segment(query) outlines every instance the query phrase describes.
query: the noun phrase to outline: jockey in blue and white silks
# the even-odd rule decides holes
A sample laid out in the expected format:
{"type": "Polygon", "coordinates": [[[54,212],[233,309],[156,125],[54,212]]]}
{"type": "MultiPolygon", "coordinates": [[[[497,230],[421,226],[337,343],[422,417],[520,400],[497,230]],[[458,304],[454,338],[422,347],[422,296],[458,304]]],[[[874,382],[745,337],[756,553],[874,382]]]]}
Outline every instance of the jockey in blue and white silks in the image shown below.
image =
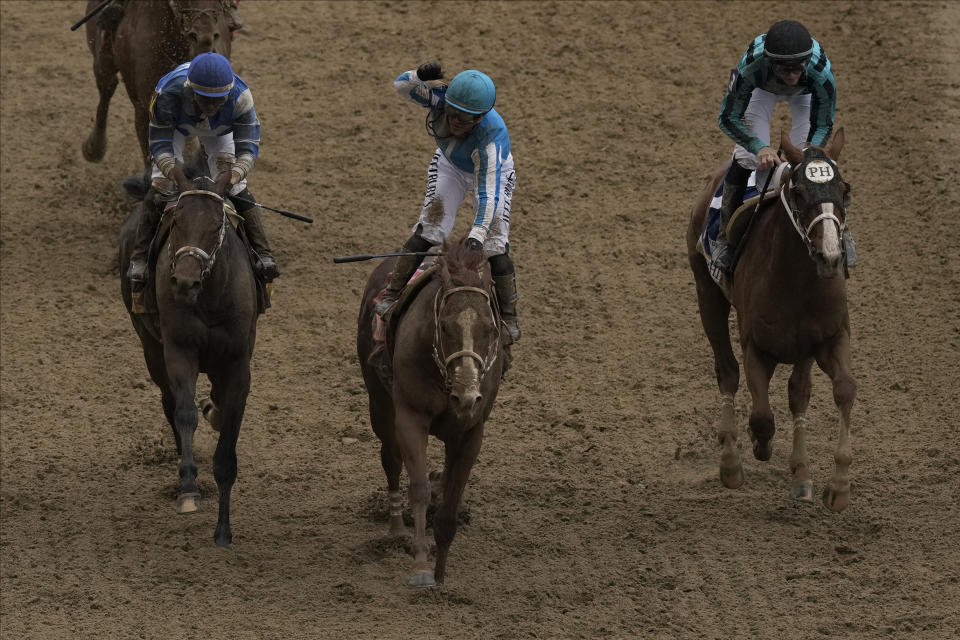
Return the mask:
{"type": "Polygon", "coordinates": [[[250,89],[239,76],[233,75],[232,86],[219,97],[225,102],[210,116],[203,113],[193,95],[196,90],[187,78],[191,62],[177,67],[159,80],[150,105],[149,144],[153,162],[153,178],[168,176],[173,162],[181,162],[185,137],[196,136],[207,153],[211,176],[216,177],[222,167],[230,165],[243,175],[231,188],[231,194],[236,195],[246,187],[246,176],[253,167],[259,154],[260,126],[250,89]]]}
{"type": "MultiPolygon", "coordinates": [[[[437,145],[427,173],[427,188],[421,213],[403,250],[412,253],[421,252],[444,241],[453,229],[457,212],[468,191],[473,190],[474,220],[467,240],[467,244],[488,256],[500,304],[501,313],[511,342],[520,338],[515,305],[517,296],[514,266],[509,254],[510,205],[516,181],[509,135],[503,119],[494,109],[496,90],[492,80],[481,71],[469,70],[457,74],[449,85],[430,86],[426,82],[443,78],[439,63],[429,62],[414,70],[404,72],[395,79],[394,87],[400,96],[428,109],[427,128],[437,145]]],[[[379,315],[384,316],[423,257],[406,256],[399,259],[388,287],[377,306],[379,315]]]]}
{"type": "Polygon", "coordinates": [[[247,188],[246,177],[253,168],[259,153],[260,126],[250,89],[234,72],[228,58],[216,53],[202,53],[190,62],[180,65],[159,80],[149,107],[149,145],[152,158],[151,186],[145,197],[127,276],[136,290],[146,283],[148,270],[147,253],[162,212],[163,200],[193,187],[184,174],[183,151],[186,137],[195,136],[206,152],[210,177],[215,179],[222,172],[231,172],[229,195],[237,211],[243,219],[247,237],[257,257],[256,268],[267,283],[280,274],[268,243],[255,199],[247,188]]]}
{"type": "Polygon", "coordinates": [[[791,142],[800,147],[808,145],[824,146],[830,136],[834,123],[837,91],[830,62],[821,46],[800,22],[785,20],[776,23],[754,39],[731,74],[718,119],[719,128],[735,142],[731,166],[724,180],[720,233],[711,249],[716,267],[728,274],[732,271],[733,251],[726,238],[725,227],[736,207],[741,205],[749,174],[755,170],[757,184],[762,185],[768,172],[781,161],[771,145],[770,122],[777,102],[786,101],[791,111],[791,142]]]}

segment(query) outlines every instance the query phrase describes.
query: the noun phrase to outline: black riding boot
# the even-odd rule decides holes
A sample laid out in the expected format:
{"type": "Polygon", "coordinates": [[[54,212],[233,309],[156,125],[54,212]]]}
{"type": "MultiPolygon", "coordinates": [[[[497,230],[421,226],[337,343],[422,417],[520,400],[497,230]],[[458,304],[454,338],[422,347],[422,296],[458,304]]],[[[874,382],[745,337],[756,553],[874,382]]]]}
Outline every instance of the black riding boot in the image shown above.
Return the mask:
{"type": "Polygon", "coordinates": [[[229,22],[228,27],[230,31],[236,31],[243,28],[244,24],[239,14],[239,9],[237,0],[230,0],[228,16],[229,22]]]}
{"type": "Polygon", "coordinates": [[[734,248],[729,243],[726,236],[726,227],[733,213],[742,202],[750,172],[734,160],[725,178],[720,213],[720,227],[718,235],[711,248],[713,264],[726,274],[731,274],[734,248]]]}
{"type": "Polygon", "coordinates": [[[151,187],[147,192],[141,204],[141,214],[135,238],[134,248],[131,255],[126,276],[129,280],[133,289],[138,290],[142,289],[147,280],[148,272],[148,254],[151,243],[156,233],[158,223],[162,214],[162,202],[157,192],[151,187]]]}
{"type": "Polygon", "coordinates": [[[230,197],[239,215],[243,218],[247,236],[253,249],[259,258],[258,270],[265,281],[270,282],[280,275],[278,265],[270,249],[266,234],[260,214],[260,210],[249,190],[246,189],[240,193],[230,197]]]}
{"type": "Polygon", "coordinates": [[[518,297],[515,268],[512,260],[506,252],[505,254],[490,257],[491,270],[498,301],[501,318],[505,327],[508,339],[504,344],[508,345],[517,342],[521,337],[521,332],[518,322],[518,315],[516,305],[518,297]]]}
{"type": "Polygon", "coordinates": [[[130,0],[114,0],[102,10],[97,17],[96,24],[99,28],[109,32],[115,32],[117,29],[125,14],[126,8],[130,0]]]}
{"type": "MultiPolygon", "coordinates": [[[[375,311],[379,316],[384,317],[399,297],[409,280],[423,261],[425,256],[413,255],[399,257],[395,265],[386,288],[380,300],[376,303],[375,311]]],[[[418,235],[412,235],[402,247],[401,252],[408,253],[426,252],[432,246],[430,242],[418,235]]]]}

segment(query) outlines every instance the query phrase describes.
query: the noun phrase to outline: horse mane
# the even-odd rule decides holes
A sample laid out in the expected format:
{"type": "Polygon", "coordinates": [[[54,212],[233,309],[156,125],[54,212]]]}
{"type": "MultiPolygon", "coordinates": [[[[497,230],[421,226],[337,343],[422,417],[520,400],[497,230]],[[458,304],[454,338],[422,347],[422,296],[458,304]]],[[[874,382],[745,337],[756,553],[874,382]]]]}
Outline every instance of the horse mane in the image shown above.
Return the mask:
{"type": "Polygon", "coordinates": [[[486,259],[482,251],[476,251],[468,249],[466,243],[466,236],[457,240],[446,239],[442,248],[443,255],[437,260],[437,264],[444,288],[449,288],[455,286],[483,287],[482,267],[486,259]]]}

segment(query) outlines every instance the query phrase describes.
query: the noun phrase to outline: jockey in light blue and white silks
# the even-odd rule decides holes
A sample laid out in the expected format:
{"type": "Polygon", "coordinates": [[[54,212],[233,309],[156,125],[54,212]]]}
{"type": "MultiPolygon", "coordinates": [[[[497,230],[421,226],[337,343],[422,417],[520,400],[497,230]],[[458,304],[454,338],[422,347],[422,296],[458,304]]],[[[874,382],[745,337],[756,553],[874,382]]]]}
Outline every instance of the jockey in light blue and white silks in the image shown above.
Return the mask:
{"type": "Polygon", "coordinates": [[[437,148],[428,169],[426,193],[422,210],[414,231],[433,244],[440,244],[453,230],[456,214],[468,191],[473,190],[474,221],[469,236],[480,242],[488,256],[506,253],[509,234],[511,200],[516,180],[507,128],[501,116],[493,109],[485,112],[467,136],[457,137],[451,134],[444,118],[446,85],[431,87],[419,79],[415,70],[402,73],[393,83],[400,96],[430,110],[427,127],[436,140],[437,148]]]}

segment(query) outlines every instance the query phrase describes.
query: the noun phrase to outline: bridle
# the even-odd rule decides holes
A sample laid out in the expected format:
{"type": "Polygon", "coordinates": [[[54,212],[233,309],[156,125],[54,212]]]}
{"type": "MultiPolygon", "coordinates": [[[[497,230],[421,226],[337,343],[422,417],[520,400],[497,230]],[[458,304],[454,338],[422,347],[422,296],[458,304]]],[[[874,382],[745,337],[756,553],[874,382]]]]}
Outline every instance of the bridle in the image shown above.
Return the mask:
{"type": "MultiPolygon", "coordinates": [[[[181,247],[174,251],[174,233],[176,229],[176,216],[171,227],[168,249],[171,255],[170,264],[170,274],[173,275],[179,258],[185,256],[193,257],[200,262],[201,272],[199,281],[202,285],[203,280],[211,271],[215,263],[217,255],[223,244],[227,223],[227,215],[225,209],[221,205],[221,219],[217,242],[213,250],[209,253],[198,247],[187,245],[181,247]]],[[[224,201],[223,197],[212,191],[198,189],[180,192],[174,212],[174,217],[181,206],[181,199],[186,196],[202,196],[214,198],[222,205],[224,201]]]]}
{"type": "Polygon", "coordinates": [[[458,286],[446,289],[441,286],[434,298],[434,316],[435,332],[433,344],[433,358],[439,369],[443,378],[445,390],[449,391],[452,385],[448,373],[448,365],[453,361],[459,358],[471,358],[477,362],[480,370],[478,383],[482,381],[484,376],[494,364],[498,356],[500,344],[500,334],[499,325],[493,311],[493,306],[489,293],[482,288],[469,286],[458,286]],[[444,355],[441,333],[440,317],[448,298],[456,293],[474,293],[483,296],[486,308],[490,314],[493,326],[496,332],[495,338],[491,341],[486,358],[482,357],[474,351],[469,349],[462,349],[448,355],[444,355]]]}
{"type": "MultiPolygon", "coordinates": [[[[820,213],[804,226],[800,219],[801,212],[790,195],[794,188],[794,173],[791,174],[790,178],[780,191],[780,199],[791,223],[801,238],[810,256],[814,256],[818,252],[810,237],[810,233],[817,224],[827,221],[833,222],[837,228],[838,236],[842,236],[846,226],[845,221],[840,219],[834,212],[835,207],[845,216],[845,207],[843,203],[837,203],[831,198],[821,198],[812,205],[818,208],[820,213]]],[[[806,166],[806,162],[797,169],[801,170],[806,166]]]]}

